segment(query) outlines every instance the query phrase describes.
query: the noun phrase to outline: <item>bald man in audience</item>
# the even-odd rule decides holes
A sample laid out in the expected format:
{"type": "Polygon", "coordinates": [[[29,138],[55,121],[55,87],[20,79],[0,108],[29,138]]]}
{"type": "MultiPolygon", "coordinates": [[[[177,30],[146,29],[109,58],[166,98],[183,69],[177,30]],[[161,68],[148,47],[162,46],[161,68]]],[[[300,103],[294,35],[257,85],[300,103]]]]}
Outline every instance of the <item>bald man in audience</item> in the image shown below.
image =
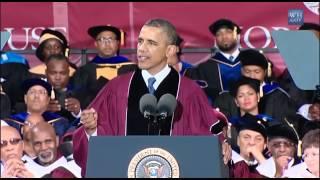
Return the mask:
{"type": "Polygon", "coordinates": [[[34,177],[33,173],[26,164],[26,163],[31,160],[29,159],[25,156],[23,156],[23,142],[19,133],[16,129],[10,126],[6,125],[2,126],[2,122],[1,124],[1,178],[17,177],[22,178],[29,178],[34,177]]]}
{"type": "Polygon", "coordinates": [[[64,157],[58,156],[59,139],[55,132],[54,128],[46,122],[39,122],[31,128],[30,133],[31,141],[34,151],[37,156],[33,163],[33,168],[37,169],[37,176],[41,177],[47,174],[55,174],[54,178],[55,177],[81,177],[80,172],[81,174],[81,168],[76,164],[75,164],[74,160],[69,161],[64,157]],[[57,169],[60,173],[54,173],[57,169]],[[60,168],[63,167],[63,170],[60,168]]]}
{"type": "Polygon", "coordinates": [[[24,147],[24,153],[32,159],[35,159],[36,157],[36,155],[33,149],[33,147],[30,141],[31,138],[30,133],[30,129],[35,125],[40,122],[45,122],[44,117],[38,114],[30,114],[27,118],[25,122],[23,123],[25,124],[22,128],[22,132],[21,132],[23,137],[24,147]]]}

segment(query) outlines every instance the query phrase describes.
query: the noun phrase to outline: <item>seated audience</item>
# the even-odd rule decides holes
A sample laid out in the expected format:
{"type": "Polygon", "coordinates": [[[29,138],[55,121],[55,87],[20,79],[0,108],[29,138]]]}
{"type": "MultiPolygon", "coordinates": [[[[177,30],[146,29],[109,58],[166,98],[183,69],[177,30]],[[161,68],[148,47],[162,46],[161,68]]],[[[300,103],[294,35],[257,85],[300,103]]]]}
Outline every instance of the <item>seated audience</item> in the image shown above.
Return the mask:
{"type": "Polygon", "coordinates": [[[260,119],[253,115],[249,114],[245,114],[245,115],[238,119],[238,120],[234,125],[238,132],[237,140],[237,144],[241,150],[237,153],[234,149],[232,152],[232,159],[230,165],[230,177],[237,178],[242,177],[240,178],[245,178],[262,177],[255,168],[266,160],[263,152],[266,148],[266,144],[267,140],[266,131],[267,122],[262,119],[260,119]]]}
{"type": "Polygon", "coordinates": [[[32,160],[26,156],[23,156],[23,147],[24,145],[20,135],[18,131],[14,128],[10,126],[6,125],[5,126],[2,120],[1,121],[1,178],[11,178],[15,177],[22,178],[30,178],[35,177],[33,172],[27,164],[28,162],[32,160]]]}
{"type": "Polygon", "coordinates": [[[320,177],[319,172],[319,153],[320,133],[320,129],[314,129],[316,130],[312,130],[305,134],[305,135],[302,140],[303,160],[305,161],[301,163],[290,168],[284,173],[283,177],[296,178],[318,178],[320,177]]]}
{"type": "MultiPolygon", "coordinates": [[[[30,71],[31,73],[39,75],[41,77],[45,75],[46,64],[47,58],[51,55],[56,54],[60,54],[66,56],[64,57],[69,57],[70,51],[66,37],[60,32],[55,30],[48,29],[44,29],[46,30],[43,30],[40,36],[39,43],[39,45],[36,50],[36,55],[38,59],[42,62],[41,64],[31,68],[30,71]]],[[[69,61],[70,67],[70,77],[74,73],[77,68],[77,66],[69,61]]]]}
{"type": "Polygon", "coordinates": [[[270,178],[277,177],[281,177],[286,169],[292,166],[301,162],[299,156],[301,156],[300,151],[300,143],[299,137],[295,129],[291,123],[290,125],[287,121],[285,122],[274,122],[274,124],[270,123],[267,129],[267,133],[268,139],[267,146],[270,153],[271,157],[262,163],[256,168],[259,173],[264,176],[270,178]]]}
{"type": "Polygon", "coordinates": [[[53,99],[51,98],[48,106],[48,110],[66,118],[73,126],[77,126],[78,121],[76,120],[80,118],[81,108],[81,104],[79,100],[81,96],[81,92],[76,92],[73,88],[70,82],[69,69],[69,65],[67,57],[62,55],[58,54],[56,55],[52,55],[48,57],[47,62],[46,76],[48,81],[54,89],[53,93],[55,97],[53,99]]]}
{"type": "Polygon", "coordinates": [[[51,93],[52,88],[50,84],[40,79],[35,78],[33,79],[29,79],[23,82],[22,87],[23,91],[25,95],[24,96],[25,102],[27,106],[27,111],[17,114],[11,116],[10,119],[6,119],[9,124],[17,128],[21,133],[21,128],[27,118],[29,114],[35,114],[42,115],[45,120],[53,125],[58,136],[63,136],[70,127],[68,120],[54,113],[48,112],[47,110],[50,99],[51,93]]]}
{"type": "Polygon", "coordinates": [[[69,161],[63,156],[58,156],[59,137],[56,136],[54,129],[51,125],[46,122],[40,122],[32,127],[30,131],[31,143],[37,157],[32,164],[32,168],[37,170],[36,177],[40,177],[47,174],[55,175],[53,176],[57,178],[60,177],[76,177],[81,178],[81,169],[73,160],[69,161]]]}

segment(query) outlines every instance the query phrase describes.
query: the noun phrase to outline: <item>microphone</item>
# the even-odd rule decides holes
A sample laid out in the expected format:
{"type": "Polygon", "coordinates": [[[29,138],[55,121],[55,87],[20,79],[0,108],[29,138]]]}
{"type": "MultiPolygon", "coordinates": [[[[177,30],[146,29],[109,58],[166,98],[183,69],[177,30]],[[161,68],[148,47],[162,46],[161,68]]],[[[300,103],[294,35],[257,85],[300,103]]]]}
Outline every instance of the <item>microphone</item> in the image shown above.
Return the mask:
{"type": "Polygon", "coordinates": [[[155,116],[157,108],[157,100],[155,96],[149,93],[144,95],[140,98],[139,104],[139,108],[141,113],[143,114],[144,118],[150,119],[152,117],[150,116],[155,116]]]}
{"type": "Polygon", "coordinates": [[[158,105],[157,103],[158,116],[160,116],[160,119],[164,119],[173,114],[177,105],[177,102],[174,96],[168,93],[166,94],[164,94],[159,100],[158,105]]]}
{"type": "Polygon", "coordinates": [[[73,145],[72,138],[73,138],[72,134],[66,134],[63,138],[62,142],[58,147],[58,148],[60,152],[67,160],[68,163],[70,161],[73,160],[73,145]]]}
{"type": "Polygon", "coordinates": [[[73,158],[69,156],[73,154],[73,146],[72,141],[68,141],[66,142],[62,142],[64,143],[60,144],[58,148],[61,153],[67,160],[68,161],[74,160],[73,159],[73,158]]]}

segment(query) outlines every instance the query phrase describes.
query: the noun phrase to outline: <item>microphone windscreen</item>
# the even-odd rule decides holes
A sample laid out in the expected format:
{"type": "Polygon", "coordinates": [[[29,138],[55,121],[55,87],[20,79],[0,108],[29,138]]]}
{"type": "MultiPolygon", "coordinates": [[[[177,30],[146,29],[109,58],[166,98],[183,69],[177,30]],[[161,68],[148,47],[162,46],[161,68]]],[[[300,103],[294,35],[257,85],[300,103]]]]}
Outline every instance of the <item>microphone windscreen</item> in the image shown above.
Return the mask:
{"type": "Polygon", "coordinates": [[[174,96],[168,93],[166,94],[164,94],[159,100],[158,105],[157,103],[157,108],[159,113],[167,113],[167,116],[171,116],[175,110],[175,109],[177,105],[177,101],[174,96]]]}
{"type": "Polygon", "coordinates": [[[156,113],[157,101],[156,97],[153,95],[148,93],[144,95],[140,98],[139,104],[139,108],[141,113],[144,114],[146,111],[152,114],[156,113]]]}
{"type": "Polygon", "coordinates": [[[60,144],[58,148],[59,148],[59,150],[64,157],[66,158],[73,153],[73,146],[72,141],[66,141],[68,142],[64,142],[60,144]]]}

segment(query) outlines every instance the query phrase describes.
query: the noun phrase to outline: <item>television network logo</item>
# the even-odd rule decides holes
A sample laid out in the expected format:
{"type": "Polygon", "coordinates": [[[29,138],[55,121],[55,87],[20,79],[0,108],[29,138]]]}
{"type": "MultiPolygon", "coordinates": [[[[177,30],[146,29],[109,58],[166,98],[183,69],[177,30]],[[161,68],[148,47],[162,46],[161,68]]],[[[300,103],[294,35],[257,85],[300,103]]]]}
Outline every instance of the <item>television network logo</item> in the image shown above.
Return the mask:
{"type": "Polygon", "coordinates": [[[302,25],[304,22],[304,11],[301,9],[292,9],[288,11],[288,24],[291,25],[302,25]]]}

